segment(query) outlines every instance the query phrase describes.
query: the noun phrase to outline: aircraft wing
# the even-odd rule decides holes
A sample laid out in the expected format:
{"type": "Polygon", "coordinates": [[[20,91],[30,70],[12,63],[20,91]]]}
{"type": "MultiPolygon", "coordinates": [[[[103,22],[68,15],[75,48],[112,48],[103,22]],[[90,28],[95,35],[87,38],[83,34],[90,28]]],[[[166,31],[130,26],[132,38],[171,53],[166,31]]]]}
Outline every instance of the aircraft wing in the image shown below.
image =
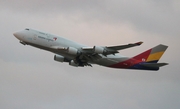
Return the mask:
{"type": "MultiPolygon", "coordinates": [[[[88,62],[94,61],[92,60],[97,60],[103,57],[102,56],[102,55],[106,56],[106,55],[118,53],[118,50],[121,50],[126,49],[132,47],[141,45],[144,42],[136,42],[138,43],[133,43],[129,44],[116,46],[102,47],[97,46],[91,47],[84,47],[80,48],[82,49],[75,59],[72,60],[76,63],[79,63],[79,66],[93,66],[89,63],[88,62]]],[[[78,52],[75,52],[77,49],[70,47],[65,47],[53,46],[52,48],[60,52],[61,51],[75,53],[74,55],[78,52]]]]}
{"type": "Polygon", "coordinates": [[[106,48],[114,50],[121,50],[129,48],[136,46],[138,46],[142,44],[144,42],[138,42],[136,43],[132,43],[124,45],[115,46],[111,46],[107,47],[106,48]]]}
{"type": "Polygon", "coordinates": [[[83,50],[88,53],[94,53],[106,55],[112,54],[119,53],[118,50],[121,50],[133,47],[141,45],[143,42],[139,42],[135,43],[132,43],[124,45],[113,46],[99,47],[96,46],[92,47],[82,47],[82,51],[83,50]]]}

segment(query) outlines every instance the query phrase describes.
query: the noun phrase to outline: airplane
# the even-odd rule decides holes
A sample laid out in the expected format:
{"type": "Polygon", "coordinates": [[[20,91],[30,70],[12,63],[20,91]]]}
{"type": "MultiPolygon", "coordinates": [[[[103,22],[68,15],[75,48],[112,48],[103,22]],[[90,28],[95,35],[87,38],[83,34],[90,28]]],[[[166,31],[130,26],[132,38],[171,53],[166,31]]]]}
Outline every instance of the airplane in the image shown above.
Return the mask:
{"type": "Polygon", "coordinates": [[[152,48],[133,57],[128,57],[120,55],[118,51],[137,46],[141,45],[143,42],[132,43],[123,45],[113,46],[95,46],[91,47],[80,44],[59,36],[29,28],[24,28],[26,29],[13,33],[13,34],[20,42],[20,43],[24,45],[28,45],[41,49],[49,51],[53,53],[55,53],[54,58],[55,61],[61,62],[65,62],[69,63],[69,65],[76,67],[92,66],[92,64],[96,64],[107,67],[112,68],[130,69],[141,70],[150,70],[155,71],[159,70],[159,68],[163,66],[168,65],[168,63],[158,63],[159,60],[165,51],[168,47],[168,46],[161,44],[158,45],[152,48]]]}

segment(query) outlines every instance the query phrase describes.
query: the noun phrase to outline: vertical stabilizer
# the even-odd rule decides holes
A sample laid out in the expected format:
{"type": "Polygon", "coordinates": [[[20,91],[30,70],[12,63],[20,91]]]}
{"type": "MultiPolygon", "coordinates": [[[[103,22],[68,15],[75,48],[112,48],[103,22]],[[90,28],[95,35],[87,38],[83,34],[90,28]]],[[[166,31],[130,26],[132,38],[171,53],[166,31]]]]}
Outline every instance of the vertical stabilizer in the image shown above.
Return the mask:
{"type": "Polygon", "coordinates": [[[137,60],[141,60],[142,62],[153,63],[157,63],[168,47],[168,46],[160,44],[161,45],[159,45],[144,52],[134,57],[133,58],[137,60]]]}

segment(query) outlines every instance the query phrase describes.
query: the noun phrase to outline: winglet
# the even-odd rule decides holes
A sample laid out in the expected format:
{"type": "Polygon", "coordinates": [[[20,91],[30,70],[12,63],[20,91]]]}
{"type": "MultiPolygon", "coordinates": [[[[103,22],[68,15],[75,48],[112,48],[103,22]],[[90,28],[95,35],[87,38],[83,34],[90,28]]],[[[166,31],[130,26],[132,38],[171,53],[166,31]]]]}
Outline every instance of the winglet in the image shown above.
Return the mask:
{"type": "Polygon", "coordinates": [[[140,45],[144,42],[141,41],[134,44],[140,45]]]}

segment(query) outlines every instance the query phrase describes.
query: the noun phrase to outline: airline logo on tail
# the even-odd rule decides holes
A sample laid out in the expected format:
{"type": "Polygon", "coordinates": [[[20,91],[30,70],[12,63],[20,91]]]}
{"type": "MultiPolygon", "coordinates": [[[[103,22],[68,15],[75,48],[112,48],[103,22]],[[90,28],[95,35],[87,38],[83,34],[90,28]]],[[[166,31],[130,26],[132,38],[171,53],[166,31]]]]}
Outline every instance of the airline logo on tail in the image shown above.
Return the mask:
{"type": "Polygon", "coordinates": [[[157,46],[142,53],[134,57],[133,58],[137,60],[142,60],[142,62],[157,63],[161,57],[164,53],[167,48],[167,46],[161,44],[157,46]]]}
{"type": "Polygon", "coordinates": [[[110,66],[109,67],[115,68],[119,68],[134,69],[149,70],[159,70],[159,67],[161,67],[165,65],[167,65],[167,63],[157,63],[163,54],[164,54],[165,50],[169,47],[161,44],[144,52],[136,56],[134,56],[134,57],[124,61],[118,63],[110,66]]]}

